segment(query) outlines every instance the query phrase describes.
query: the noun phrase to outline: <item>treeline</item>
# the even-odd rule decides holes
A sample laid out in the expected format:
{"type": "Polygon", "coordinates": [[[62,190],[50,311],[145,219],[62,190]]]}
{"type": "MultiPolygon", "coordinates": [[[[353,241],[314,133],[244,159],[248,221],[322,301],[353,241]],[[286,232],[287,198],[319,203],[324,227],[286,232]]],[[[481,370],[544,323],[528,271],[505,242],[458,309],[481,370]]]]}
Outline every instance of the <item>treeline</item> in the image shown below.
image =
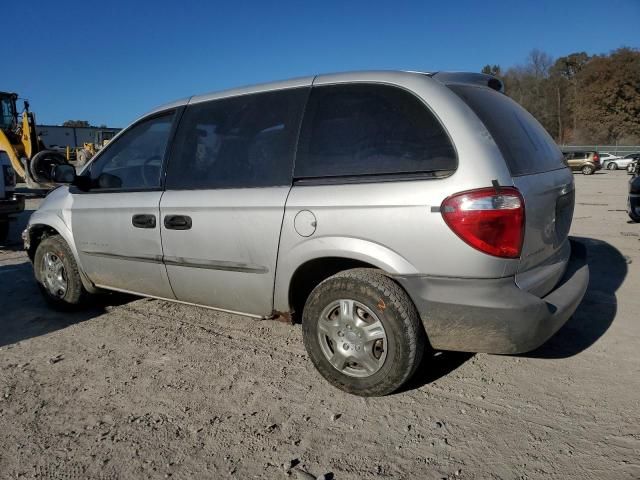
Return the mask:
{"type": "Polygon", "coordinates": [[[588,55],[584,52],[570,54],[555,60],[544,52],[536,50],[531,51],[524,65],[515,66],[503,71],[499,65],[486,65],[481,71],[500,77],[504,81],[506,93],[533,114],[559,144],[616,144],[640,145],[640,50],[622,47],[607,55],[588,55]]]}
{"type": "MultiPolygon", "coordinates": [[[[91,125],[89,121],[83,120],[68,120],[64,122],[63,122],[62,126],[67,127],[96,127],[91,125]]],[[[106,128],[108,127],[104,124],[100,124],[102,125],[97,126],[97,128],[106,128]]]]}

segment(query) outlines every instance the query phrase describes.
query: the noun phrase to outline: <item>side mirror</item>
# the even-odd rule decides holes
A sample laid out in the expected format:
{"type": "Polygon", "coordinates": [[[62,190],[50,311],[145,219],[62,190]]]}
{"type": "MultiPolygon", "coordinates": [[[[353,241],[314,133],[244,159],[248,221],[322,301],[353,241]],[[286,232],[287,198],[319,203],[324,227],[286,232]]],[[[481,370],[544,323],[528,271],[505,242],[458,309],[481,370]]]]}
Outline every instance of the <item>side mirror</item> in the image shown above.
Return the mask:
{"type": "Polygon", "coordinates": [[[60,165],[53,165],[51,172],[51,179],[56,183],[69,184],[73,183],[76,177],[76,173],[75,169],[72,165],[66,164],[60,165]]]}

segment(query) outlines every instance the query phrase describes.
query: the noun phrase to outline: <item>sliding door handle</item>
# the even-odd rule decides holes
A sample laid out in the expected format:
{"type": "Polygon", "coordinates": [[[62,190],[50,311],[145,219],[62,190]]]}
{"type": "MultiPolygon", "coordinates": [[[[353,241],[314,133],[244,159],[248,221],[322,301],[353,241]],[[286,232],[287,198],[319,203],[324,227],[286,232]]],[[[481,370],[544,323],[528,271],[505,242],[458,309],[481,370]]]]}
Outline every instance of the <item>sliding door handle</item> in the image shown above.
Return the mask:
{"type": "Polygon", "coordinates": [[[156,219],[155,215],[149,214],[137,214],[132,216],[132,225],[137,228],[145,228],[152,229],[156,227],[156,219]]]}
{"type": "Polygon", "coordinates": [[[168,215],[164,217],[164,224],[165,228],[169,229],[178,230],[186,230],[191,229],[192,225],[192,221],[191,217],[184,215],[168,215]]]}

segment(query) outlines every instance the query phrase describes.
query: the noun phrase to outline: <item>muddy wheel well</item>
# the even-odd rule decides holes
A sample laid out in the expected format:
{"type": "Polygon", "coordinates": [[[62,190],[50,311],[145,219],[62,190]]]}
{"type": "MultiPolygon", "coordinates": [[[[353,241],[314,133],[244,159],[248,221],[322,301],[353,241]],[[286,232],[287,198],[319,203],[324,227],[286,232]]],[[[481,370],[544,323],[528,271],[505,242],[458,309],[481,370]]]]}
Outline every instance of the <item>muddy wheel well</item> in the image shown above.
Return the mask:
{"type": "Polygon", "coordinates": [[[326,257],[308,261],[300,266],[293,275],[289,286],[289,304],[293,312],[293,316],[292,320],[296,323],[301,323],[304,306],[308,297],[314,288],[320,283],[331,276],[345,270],[356,268],[378,268],[370,264],[360,261],[347,258],[333,257],[326,257]]]}
{"type": "Polygon", "coordinates": [[[38,224],[30,227],[29,231],[30,241],[30,245],[28,250],[28,254],[29,258],[33,261],[37,247],[44,239],[50,236],[60,234],[55,229],[47,225],[38,224]]]}

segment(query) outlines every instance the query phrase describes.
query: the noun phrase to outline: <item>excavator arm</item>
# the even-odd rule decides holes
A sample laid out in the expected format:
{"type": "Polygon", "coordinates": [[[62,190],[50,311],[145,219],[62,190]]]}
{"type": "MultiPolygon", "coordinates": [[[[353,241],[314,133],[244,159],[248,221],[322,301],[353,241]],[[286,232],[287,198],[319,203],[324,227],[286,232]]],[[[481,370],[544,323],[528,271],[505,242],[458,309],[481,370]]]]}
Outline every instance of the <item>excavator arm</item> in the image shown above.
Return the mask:
{"type": "Polygon", "coordinates": [[[46,150],[44,145],[37,137],[35,115],[29,111],[29,104],[25,101],[21,122],[18,122],[18,116],[16,107],[17,93],[0,92],[0,103],[2,115],[0,125],[0,149],[6,152],[17,175],[24,179],[30,188],[50,188],[55,186],[49,178],[52,167],[56,165],[66,163],[64,156],[59,152],[46,150]]]}
{"type": "Polygon", "coordinates": [[[25,153],[23,148],[21,148],[21,145],[16,145],[11,143],[4,130],[0,130],[0,150],[5,151],[9,157],[12,166],[18,176],[22,178],[26,178],[26,175],[23,164],[22,164],[20,159],[25,153]]]}

